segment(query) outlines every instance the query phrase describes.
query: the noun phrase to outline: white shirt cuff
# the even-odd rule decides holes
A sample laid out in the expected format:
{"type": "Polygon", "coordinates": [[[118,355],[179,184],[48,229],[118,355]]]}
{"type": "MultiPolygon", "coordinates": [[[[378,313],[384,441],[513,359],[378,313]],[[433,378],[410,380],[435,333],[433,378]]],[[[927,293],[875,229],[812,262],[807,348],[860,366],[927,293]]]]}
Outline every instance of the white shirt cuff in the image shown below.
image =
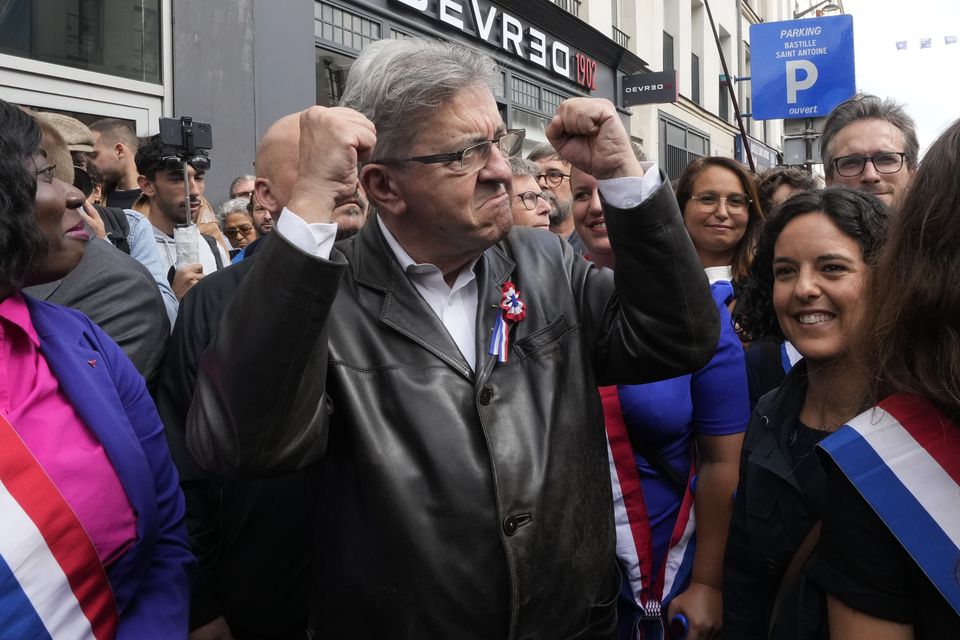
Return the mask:
{"type": "Polygon", "coordinates": [[[279,233],[292,244],[306,253],[328,260],[336,238],[338,226],[336,223],[308,223],[299,216],[285,207],[282,212],[277,222],[275,231],[279,233]]]}
{"type": "Polygon", "coordinates": [[[640,164],[645,172],[643,177],[623,177],[597,181],[599,189],[605,201],[612,206],[621,209],[633,209],[645,201],[660,188],[662,182],[655,162],[645,161],[640,164]]]}

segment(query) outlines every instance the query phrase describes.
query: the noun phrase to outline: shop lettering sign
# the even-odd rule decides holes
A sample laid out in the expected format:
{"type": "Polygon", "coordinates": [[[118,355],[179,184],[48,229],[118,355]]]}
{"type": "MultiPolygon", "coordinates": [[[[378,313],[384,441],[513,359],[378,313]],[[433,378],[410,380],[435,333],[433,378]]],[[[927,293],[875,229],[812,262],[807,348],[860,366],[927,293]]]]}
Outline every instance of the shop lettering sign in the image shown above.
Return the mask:
{"type": "Polygon", "coordinates": [[[588,90],[595,90],[597,62],[577,52],[573,57],[567,45],[550,37],[532,25],[526,24],[511,14],[492,4],[481,7],[479,0],[392,0],[397,3],[418,11],[432,18],[519,57],[567,79],[572,79],[572,62],[575,66],[576,82],[588,90]]]}

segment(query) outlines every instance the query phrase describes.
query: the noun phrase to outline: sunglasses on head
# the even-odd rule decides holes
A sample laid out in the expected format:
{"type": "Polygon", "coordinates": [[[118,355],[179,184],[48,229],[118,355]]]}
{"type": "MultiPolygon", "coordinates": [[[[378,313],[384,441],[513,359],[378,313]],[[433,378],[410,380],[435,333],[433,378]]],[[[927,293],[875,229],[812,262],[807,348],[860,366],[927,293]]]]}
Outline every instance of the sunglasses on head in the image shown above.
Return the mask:
{"type": "MultiPolygon", "coordinates": [[[[181,173],[184,169],[183,165],[184,159],[177,156],[165,156],[152,165],[148,171],[148,173],[158,169],[163,169],[169,172],[181,173]]],[[[197,172],[205,172],[209,170],[211,164],[209,158],[205,156],[195,156],[184,160],[197,172]]]]}

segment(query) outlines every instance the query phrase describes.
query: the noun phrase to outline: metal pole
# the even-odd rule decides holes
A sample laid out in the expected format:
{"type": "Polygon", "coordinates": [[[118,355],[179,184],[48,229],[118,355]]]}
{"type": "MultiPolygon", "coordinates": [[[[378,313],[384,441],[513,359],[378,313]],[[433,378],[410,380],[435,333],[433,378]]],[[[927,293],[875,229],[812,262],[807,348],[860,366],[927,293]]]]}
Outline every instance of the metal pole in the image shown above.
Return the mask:
{"type": "Polygon", "coordinates": [[[717,29],[711,11],[709,0],[704,0],[705,5],[720,59],[725,78],[725,80],[734,109],[737,122],[743,141],[743,145],[751,171],[755,172],[756,170],[749,144],[749,140],[744,126],[742,117],[732,82],[732,78],[728,70],[724,54],[721,46],[717,29]]]}
{"type": "Polygon", "coordinates": [[[190,201],[190,192],[188,174],[188,162],[186,158],[181,159],[183,170],[183,178],[185,193],[186,218],[184,224],[189,226],[193,223],[192,219],[190,201]]]}

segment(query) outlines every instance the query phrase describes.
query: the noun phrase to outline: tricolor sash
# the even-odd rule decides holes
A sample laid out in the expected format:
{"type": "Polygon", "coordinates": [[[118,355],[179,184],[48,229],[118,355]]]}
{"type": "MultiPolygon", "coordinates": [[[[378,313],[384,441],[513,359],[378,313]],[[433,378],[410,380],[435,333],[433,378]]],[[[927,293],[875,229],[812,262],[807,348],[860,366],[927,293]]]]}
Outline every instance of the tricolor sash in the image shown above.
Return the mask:
{"type": "Polygon", "coordinates": [[[960,427],[953,424],[929,402],[919,397],[901,394],[893,396],[855,418],[848,424],[821,442],[820,446],[825,450],[955,611],[960,615],[960,485],[960,427]]]}
{"type": "Polygon", "coordinates": [[[109,640],[115,637],[118,624],[118,613],[109,581],[92,542],[74,513],[38,462],[6,419],[0,415],[0,640],[12,640],[54,638],[109,640]]]}
{"type": "Polygon", "coordinates": [[[668,553],[662,565],[654,572],[652,535],[641,483],[633,451],[620,405],[617,386],[599,388],[603,403],[613,495],[618,558],[636,605],[643,614],[643,618],[654,620],[666,615],[667,606],[672,599],[687,587],[691,575],[695,548],[695,523],[692,484],[695,476],[692,468],[670,541],[668,553]]]}

